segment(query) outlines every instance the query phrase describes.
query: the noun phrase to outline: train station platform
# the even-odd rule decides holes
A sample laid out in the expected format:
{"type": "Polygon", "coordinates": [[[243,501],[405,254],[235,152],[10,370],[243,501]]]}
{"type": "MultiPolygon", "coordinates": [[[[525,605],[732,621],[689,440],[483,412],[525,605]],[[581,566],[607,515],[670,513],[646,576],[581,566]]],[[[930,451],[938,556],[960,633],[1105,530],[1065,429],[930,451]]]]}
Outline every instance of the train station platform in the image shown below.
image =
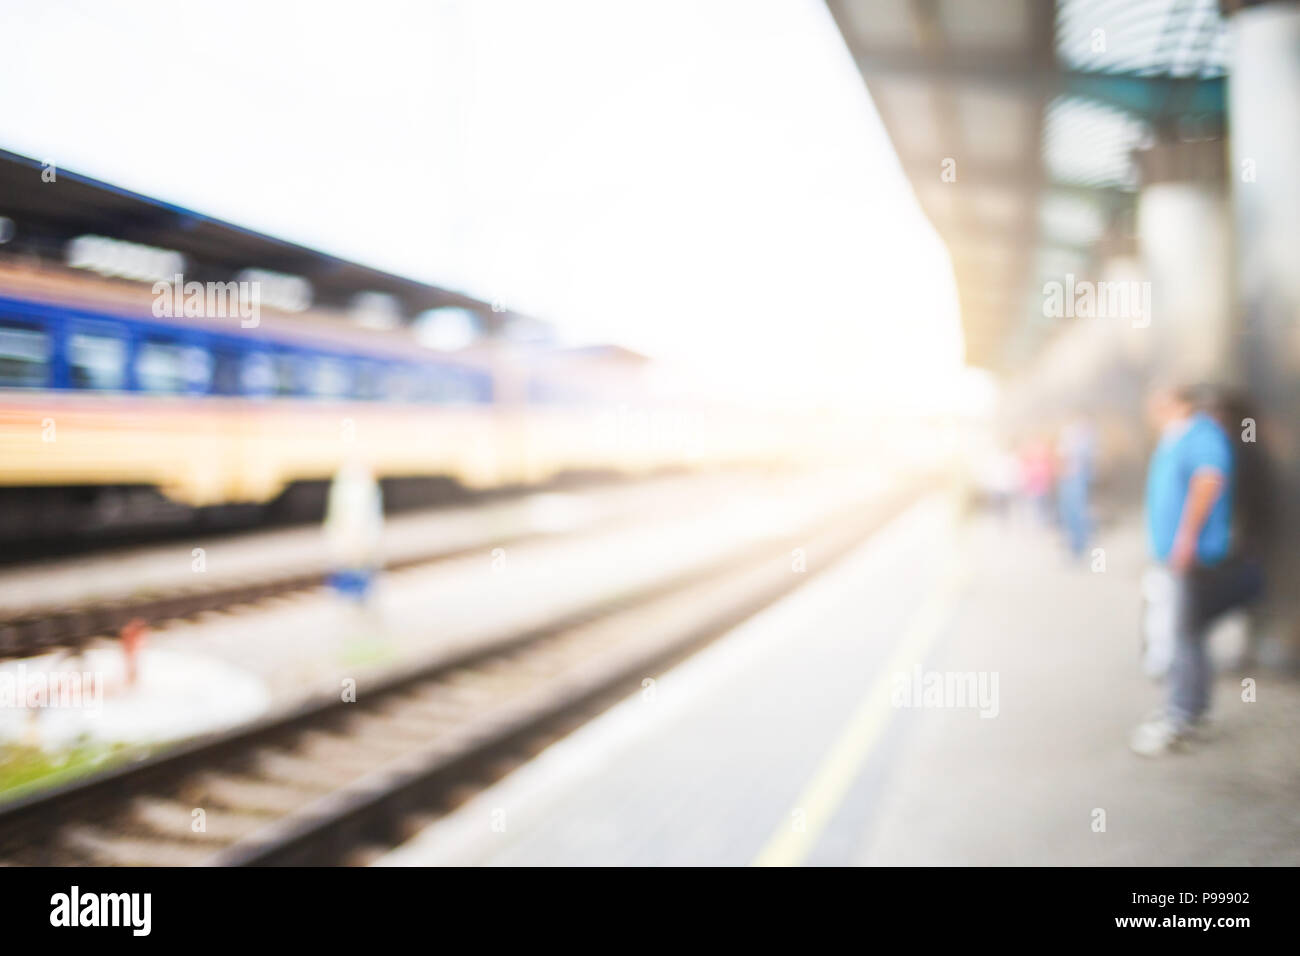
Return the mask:
{"type": "Polygon", "coordinates": [[[1139,671],[1137,648],[1137,589],[1145,557],[1135,516],[1101,529],[1096,546],[1105,549],[1104,571],[1071,561],[1046,527],[963,515],[953,500],[925,499],[798,591],[666,673],[647,674],[642,689],[376,862],[380,865],[460,865],[1293,864],[1300,862],[1300,818],[1293,805],[1300,774],[1300,684],[1270,672],[1220,673],[1215,693],[1216,734],[1189,752],[1148,760],[1127,750],[1128,732],[1160,701],[1160,689],[1139,671]],[[1242,701],[1242,676],[1256,680],[1256,701],[1242,701]]]}

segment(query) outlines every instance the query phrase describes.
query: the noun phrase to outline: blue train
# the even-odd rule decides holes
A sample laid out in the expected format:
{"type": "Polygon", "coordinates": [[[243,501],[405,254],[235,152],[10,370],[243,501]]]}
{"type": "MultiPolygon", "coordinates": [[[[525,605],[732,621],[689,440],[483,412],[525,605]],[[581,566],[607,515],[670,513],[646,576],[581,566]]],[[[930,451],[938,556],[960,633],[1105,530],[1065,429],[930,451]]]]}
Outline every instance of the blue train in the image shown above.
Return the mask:
{"type": "Polygon", "coordinates": [[[0,389],[47,389],[156,395],[233,396],[256,399],[283,398],[437,404],[484,404],[493,401],[493,379],[489,370],[429,357],[401,359],[391,354],[392,346],[357,355],[355,340],[347,350],[257,330],[221,331],[183,320],[154,320],[29,299],[0,296],[0,389]]]}

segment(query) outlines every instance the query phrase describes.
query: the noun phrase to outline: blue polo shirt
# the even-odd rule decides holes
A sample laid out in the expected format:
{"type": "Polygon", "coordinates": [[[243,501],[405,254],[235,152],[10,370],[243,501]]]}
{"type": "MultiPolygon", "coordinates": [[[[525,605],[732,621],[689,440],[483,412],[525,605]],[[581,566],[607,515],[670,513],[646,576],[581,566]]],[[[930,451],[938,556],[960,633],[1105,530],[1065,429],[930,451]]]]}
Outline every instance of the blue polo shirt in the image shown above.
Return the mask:
{"type": "Polygon", "coordinates": [[[1196,554],[1198,562],[1209,565],[1217,563],[1227,554],[1230,538],[1231,499],[1233,487],[1233,455],[1230,440],[1220,426],[1208,415],[1197,413],[1186,422],[1166,429],[1151,459],[1146,486],[1146,506],[1148,530],[1152,554],[1160,561],[1167,560],[1175,539],[1192,475],[1201,468],[1212,468],[1223,474],[1225,486],[1204,524],[1197,543],[1196,554]]]}

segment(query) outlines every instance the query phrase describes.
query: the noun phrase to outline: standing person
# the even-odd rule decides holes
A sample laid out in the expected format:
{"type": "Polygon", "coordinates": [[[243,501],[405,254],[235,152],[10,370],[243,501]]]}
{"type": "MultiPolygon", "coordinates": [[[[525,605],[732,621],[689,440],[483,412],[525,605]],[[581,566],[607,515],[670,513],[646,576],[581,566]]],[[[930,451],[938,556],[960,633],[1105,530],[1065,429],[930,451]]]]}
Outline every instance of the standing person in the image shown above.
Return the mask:
{"type": "Polygon", "coordinates": [[[1086,420],[1077,419],[1062,429],[1058,445],[1058,455],[1060,467],[1057,489],[1057,499],[1062,523],[1071,553],[1077,558],[1084,553],[1091,533],[1091,520],[1089,512],[1089,488],[1092,477],[1095,448],[1095,439],[1091,425],[1086,420]]]}
{"type": "Polygon", "coordinates": [[[1053,457],[1050,443],[1044,437],[1034,436],[1021,449],[1021,480],[1022,490],[1031,510],[1045,523],[1051,524],[1052,519],[1051,496],[1053,482],[1053,457]]]}
{"type": "Polygon", "coordinates": [[[1001,447],[993,445],[984,451],[977,461],[974,473],[975,484],[984,501],[1004,521],[1008,519],[1020,481],[1019,474],[1019,463],[1016,458],[1001,447]]]}
{"type": "Polygon", "coordinates": [[[370,469],[358,459],[352,459],[345,463],[336,474],[330,486],[324,525],[324,532],[333,568],[330,582],[336,591],[364,606],[369,596],[374,576],[380,566],[383,525],[382,491],[370,469]]]}
{"type": "Polygon", "coordinates": [[[1233,502],[1234,457],[1231,442],[1221,426],[1207,414],[1197,410],[1196,393],[1189,389],[1162,389],[1154,393],[1147,409],[1161,436],[1149,464],[1146,492],[1146,517],[1152,557],[1167,567],[1174,581],[1174,652],[1167,680],[1167,701],[1162,711],[1136,729],[1131,740],[1132,750],[1149,757],[1181,748],[1203,729],[1208,710],[1212,675],[1205,642],[1210,625],[1220,614],[1254,596],[1258,589],[1258,578],[1248,567],[1228,560],[1233,502]]]}

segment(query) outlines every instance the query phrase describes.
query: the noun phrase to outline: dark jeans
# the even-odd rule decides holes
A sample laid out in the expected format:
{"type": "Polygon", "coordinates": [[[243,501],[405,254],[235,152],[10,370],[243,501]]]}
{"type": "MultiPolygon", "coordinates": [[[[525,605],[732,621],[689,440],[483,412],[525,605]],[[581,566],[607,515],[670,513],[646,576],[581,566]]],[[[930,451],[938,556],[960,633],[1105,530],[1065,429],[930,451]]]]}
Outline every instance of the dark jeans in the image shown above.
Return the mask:
{"type": "Polygon", "coordinates": [[[1241,607],[1257,599],[1263,592],[1263,578],[1261,568],[1252,561],[1230,558],[1212,566],[1199,566],[1175,577],[1176,595],[1175,647],[1168,680],[1168,713],[1175,722],[1187,726],[1208,711],[1211,682],[1210,665],[1206,645],[1206,637],[1211,625],[1224,613],[1241,607]]]}

